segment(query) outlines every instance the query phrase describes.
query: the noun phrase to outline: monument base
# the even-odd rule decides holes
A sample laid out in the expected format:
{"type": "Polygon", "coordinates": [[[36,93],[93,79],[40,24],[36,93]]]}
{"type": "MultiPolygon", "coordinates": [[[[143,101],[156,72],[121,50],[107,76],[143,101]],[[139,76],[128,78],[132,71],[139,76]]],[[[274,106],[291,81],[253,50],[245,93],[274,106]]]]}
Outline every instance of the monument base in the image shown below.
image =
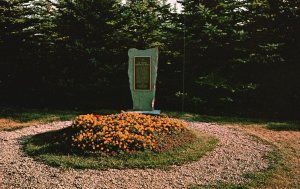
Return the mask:
{"type": "Polygon", "coordinates": [[[156,115],[160,115],[160,112],[162,111],[158,110],[147,111],[135,110],[127,110],[127,112],[131,112],[143,114],[156,115]]]}

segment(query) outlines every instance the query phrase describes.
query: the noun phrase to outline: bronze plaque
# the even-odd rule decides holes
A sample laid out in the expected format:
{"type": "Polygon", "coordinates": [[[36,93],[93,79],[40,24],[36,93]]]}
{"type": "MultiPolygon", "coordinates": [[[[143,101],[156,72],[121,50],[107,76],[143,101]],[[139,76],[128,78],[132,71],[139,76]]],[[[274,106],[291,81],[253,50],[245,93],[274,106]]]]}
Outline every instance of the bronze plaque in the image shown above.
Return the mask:
{"type": "Polygon", "coordinates": [[[134,89],[137,90],[151,90],[151,58],[149,57],[134,57],[134,89]]]}

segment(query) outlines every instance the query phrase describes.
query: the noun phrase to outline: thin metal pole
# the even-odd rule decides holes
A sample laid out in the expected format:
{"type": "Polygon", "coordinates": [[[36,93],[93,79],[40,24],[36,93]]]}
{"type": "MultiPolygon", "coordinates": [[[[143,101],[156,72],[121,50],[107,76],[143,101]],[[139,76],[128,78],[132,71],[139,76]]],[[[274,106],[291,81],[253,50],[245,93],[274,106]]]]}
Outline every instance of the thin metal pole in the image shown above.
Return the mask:
{"type": "Polygon", "coordinates": [[[183,15],[184,13],[184,31],[183,48],[183,56],[182,73],[182,108],[181,106],[182,112],[184,112],[185,98],[185,71],[186,55],[186,15],[184,11],[183,15]]]}

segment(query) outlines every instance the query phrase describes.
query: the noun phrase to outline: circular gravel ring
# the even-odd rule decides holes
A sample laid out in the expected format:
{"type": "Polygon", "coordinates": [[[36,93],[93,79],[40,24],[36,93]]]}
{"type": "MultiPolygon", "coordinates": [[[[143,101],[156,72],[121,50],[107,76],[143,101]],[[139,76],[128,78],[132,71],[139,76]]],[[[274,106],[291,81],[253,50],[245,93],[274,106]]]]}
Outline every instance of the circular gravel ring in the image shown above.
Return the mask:
{"type": "Polygon", "coordinates": [[[209,152],[197,161],[180,166],[172,166],[169,170],[151,169],[127,169],[123,170],[111,169],[104,171],[87,169],[83,170],[68,168],[62,168],[52,167],[39,162],[35,161],[30,157],[24,155],[20,143],[22,138],[33,135],[70,126],[72,122],[68,121],[66,122],[57,122],[29,127],[10,132],[4,131],[0,131],[0,188],[51,188],[55,189],[62,188],[166,188],[186,188],[191,184],[196,184],[203,185],[221,183],[241,183],[247,181],[242,176],[243,174],[262,170],[267,168],[268,164],[267,160],[263,158],[272,148],[260,141],[255,139],[251,136],[232,128],[209,123],[189,123],[189,127],[200,130],[202,132],[215,136],[219,141],[217,146],[213,151],[209,152]]]}

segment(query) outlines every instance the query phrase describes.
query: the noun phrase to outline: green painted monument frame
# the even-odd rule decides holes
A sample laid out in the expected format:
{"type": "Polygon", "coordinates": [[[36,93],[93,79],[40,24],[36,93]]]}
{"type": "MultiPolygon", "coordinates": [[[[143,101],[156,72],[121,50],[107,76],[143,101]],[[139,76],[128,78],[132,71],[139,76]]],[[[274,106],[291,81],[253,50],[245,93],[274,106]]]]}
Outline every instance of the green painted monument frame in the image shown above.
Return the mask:
{"type": "Polygon", "coordinates": [[[155,96],[156,88],[157,70],[158,66],[158,48],[154,48],[143,50],[139,50],[134,48],[130,48],[128,52],[129,59],[128,72],[130,87],[133,104],[133,107],[131,111],[137,111],[135,112],[154,114],[158,114],[161,112],[154,109],[155,96]]]}

